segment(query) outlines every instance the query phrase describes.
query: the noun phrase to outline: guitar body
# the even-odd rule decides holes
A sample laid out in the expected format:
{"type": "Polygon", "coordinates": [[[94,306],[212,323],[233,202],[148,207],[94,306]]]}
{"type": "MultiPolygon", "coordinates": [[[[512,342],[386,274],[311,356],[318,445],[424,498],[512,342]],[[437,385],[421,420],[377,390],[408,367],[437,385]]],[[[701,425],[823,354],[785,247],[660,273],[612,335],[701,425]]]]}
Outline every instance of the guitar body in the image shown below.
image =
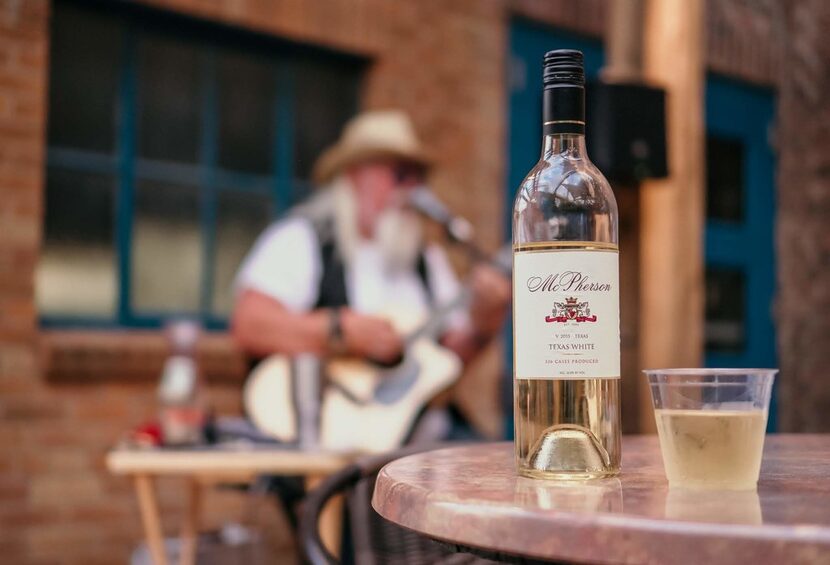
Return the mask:
{"type": "MultiPolygon", "coordinates": [[[[325,449],[374,453],[392,450],[402,445],[420,411],[428,401],[455,382],[461,371],[461,361],[453,352],[424,337],[416,341],[409,347],[401,364],[391,369],[384,369],[365,361],[352,358],[337,358],[328,362],[324,370],[327,381],[324,385],[320,410],[320,445],[325,449]]],[[[285,442],[297,441],[298,434],[293,392],[292,363],[287,356],[274,355],[261,362],[248,378],[243,393],[243,401],[247,414],[258,428],[275,438],[285,442]]]]}

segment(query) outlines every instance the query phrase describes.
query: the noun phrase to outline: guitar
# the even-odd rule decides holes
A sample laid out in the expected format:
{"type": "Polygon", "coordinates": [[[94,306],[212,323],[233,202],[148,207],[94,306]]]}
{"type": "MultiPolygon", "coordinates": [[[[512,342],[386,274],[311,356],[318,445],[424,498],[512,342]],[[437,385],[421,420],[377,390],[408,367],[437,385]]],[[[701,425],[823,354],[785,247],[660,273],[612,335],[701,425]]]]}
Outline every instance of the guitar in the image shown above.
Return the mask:
{"type": "MultiPolygon", "coordinates": [[[[319,407],[320,421],[319,445],[324,449],[373,453],[386,452],[402,445],[422,408],[439,393],[451,386],[461,374],[462,363],[455,353],[437,343],[437,336],[448,314],[469,303],[471,290],[464,287],[452,301],[432,311],[426,318],[403,310],[397,310],[384,315],[404,337],[404,357],[397,366],[386,368],[360,358],[338,357],[325,361],[322,366],[326,382],[319,407]]],[[[291,357],[274,354],[261,362],[248,377],[243,392],[243,405],[248,416],[261,431],[283,442],[294,442],[298,440],[297,412],[294,404],[295,392],[291,357]]],[[[493,263],[500,269],[509,272],[509,247],[506,254],[503,249],[493,263]]]]}

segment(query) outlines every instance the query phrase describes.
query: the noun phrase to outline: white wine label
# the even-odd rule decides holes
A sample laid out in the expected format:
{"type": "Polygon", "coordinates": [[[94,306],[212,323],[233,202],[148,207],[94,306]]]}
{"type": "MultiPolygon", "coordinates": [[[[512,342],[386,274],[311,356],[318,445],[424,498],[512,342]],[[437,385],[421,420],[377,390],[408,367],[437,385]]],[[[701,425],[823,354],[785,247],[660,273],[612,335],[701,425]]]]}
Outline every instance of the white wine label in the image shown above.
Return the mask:
{"type": "Polygon", "coordinates": [[[620,374],[620,341],[618,253],[616,249],[582,249],[566,248],[541,248],[514,252],[513,288],[514,312],[514,373],[516,378],[525,379],[540,378],[553,379],[619,378],[620,374]]]}

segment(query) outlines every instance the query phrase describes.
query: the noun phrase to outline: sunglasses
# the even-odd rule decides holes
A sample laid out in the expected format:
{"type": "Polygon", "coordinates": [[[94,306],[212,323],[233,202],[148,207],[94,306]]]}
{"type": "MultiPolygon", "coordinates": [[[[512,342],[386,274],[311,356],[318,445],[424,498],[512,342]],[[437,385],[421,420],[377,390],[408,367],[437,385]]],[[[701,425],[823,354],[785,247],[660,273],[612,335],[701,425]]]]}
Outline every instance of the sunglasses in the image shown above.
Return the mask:
{"type": "Polygon", "coordinates": [[[425,176],[425,171],[423,167],[419,165],[410,163],[402,163],[394,166],[394,173],[395,179],[398,184],[403,184],[411,182],[419,183],[423,181],[425,176]]]}

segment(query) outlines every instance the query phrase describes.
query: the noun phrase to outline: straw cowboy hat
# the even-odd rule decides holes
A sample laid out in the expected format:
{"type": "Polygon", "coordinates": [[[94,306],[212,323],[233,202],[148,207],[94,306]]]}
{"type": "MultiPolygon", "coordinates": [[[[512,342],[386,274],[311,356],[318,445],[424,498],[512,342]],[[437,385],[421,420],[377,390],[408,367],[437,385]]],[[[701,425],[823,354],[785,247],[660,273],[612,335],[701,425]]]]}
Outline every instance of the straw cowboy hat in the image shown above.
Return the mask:
{"type": "Polygon", "coordinates": [[[328,182],[349,166],[360,162],[378,158],[395,158],[415,163],[429,168],[432,161],[418,139],[410,119],[404,112],[395,110],[365,112],[351,119],[346,125],[337,143],[325,150],[315,164],[312,173],[314,181],[321,184],[328,182]]]}

